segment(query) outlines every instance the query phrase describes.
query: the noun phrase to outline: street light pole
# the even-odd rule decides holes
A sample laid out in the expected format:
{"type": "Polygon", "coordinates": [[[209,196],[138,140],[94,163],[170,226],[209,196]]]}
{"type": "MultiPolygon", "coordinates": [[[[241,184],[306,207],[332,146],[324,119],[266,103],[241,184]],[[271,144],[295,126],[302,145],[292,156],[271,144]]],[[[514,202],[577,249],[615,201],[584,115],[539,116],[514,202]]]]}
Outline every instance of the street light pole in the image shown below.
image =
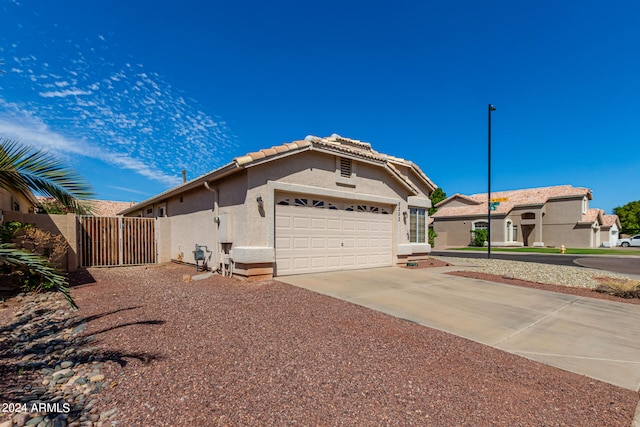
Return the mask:
{"type": "Polygon", "coordinates": [[[487,236],[488,248],[487,255],[490,260],[491,256],[491,112],[497,110],[492,104],[488,104],[488,195],[487,193],[488,201],[488,206],[487,210],[488,214],[487,232],[487,236]]]}

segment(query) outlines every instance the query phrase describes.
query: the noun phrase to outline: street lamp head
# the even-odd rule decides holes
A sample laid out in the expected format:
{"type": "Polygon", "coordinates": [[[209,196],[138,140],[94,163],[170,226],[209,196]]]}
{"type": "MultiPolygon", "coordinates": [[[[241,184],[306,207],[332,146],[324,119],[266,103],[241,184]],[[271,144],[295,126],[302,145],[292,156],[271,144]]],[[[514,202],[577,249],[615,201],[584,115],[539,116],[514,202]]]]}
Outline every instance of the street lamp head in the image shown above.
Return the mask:
{"type": "Polygon", "coordinates": [[[489,104],[489,109],[490,111],[494,111],[497,109],[491,104],[489,104]]]}

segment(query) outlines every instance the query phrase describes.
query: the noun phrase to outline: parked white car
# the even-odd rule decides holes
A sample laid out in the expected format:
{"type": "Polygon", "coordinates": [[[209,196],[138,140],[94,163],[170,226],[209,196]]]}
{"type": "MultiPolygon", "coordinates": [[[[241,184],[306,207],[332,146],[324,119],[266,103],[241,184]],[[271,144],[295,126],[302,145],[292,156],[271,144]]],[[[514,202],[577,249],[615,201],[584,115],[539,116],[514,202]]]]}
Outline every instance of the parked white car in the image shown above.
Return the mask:
{"type": "Polygon", "coordinates": [[[627,238],[619,239],[617,243],[617,246],[627,247],[632,246],[636,247],[640,247],[640,234],[627,238]]]}

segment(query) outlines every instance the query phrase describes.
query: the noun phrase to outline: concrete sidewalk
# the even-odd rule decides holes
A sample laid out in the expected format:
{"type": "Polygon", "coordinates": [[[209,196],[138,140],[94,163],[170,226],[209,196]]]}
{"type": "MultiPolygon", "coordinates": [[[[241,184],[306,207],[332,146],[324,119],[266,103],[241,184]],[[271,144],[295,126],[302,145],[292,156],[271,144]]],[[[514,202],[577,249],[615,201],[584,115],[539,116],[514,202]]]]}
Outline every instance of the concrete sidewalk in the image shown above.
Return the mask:
{"type": "Polygon", "coordinates": [[[441,330],[550,365],[636,391],[640,384],[640,306],[519,287],[443,274],[448,271],[459,270],[460,266],[422,269],[385,268],[278,277],[280,281],[338,298],[426,326],[441,330]]]}

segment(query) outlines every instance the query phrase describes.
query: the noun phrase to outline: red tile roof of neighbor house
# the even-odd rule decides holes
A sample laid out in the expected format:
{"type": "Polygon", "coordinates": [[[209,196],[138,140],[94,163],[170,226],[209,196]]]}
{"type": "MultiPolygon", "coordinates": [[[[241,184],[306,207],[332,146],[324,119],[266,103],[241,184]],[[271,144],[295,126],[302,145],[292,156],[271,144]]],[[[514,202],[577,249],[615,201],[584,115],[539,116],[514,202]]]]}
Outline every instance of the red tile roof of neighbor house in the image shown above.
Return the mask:
{"type": "MultiPolygon", "coordinates": [[[[118,212],[128,208],[135,204],[132,200],[132,202],[109,201],[107,200],[87,200],[86,202],[90,205],[94,216],[116,216],[118,212]]],[[[46,200],[52,200],[49,197],[37,196],[36,199],[39,203],[46,200]]]]}
{"type": "Polygon", "coordinates": [[[604,214],[604,211],[602,211],[603,215],[602,216],[603,222],[601,226],[601,227],[608,228],[612,227],[614,225],[620,225],[619,222],[619,218],[616,214],[608,215],[604,214]]]}
{"type": "Polygon", "coordinates": [[[596,223],[594,222],[602,223],[602,214],[605,212],[601,210],[596,208],[592,208],[587,210],[587,212],[583,214],[580,222],[583,223],[596,223]]]}
{"type": "MultiPolygon", "coordinates": [[[[552,199],[556,199],[587,196],[588,200],[592,198],[591,190],[587,188],[573,187],[569,185],[556,186],[506,191],[491,192],[491,199],[508,199],[500,202],[492,213],[501,214],[506,214],[516,207],[541,205],[552,199]]],[[[432,216],[437,217],[464,216],[474,216],[487,214],[487,193],[481,193],[468,196],[456,194],[436,204],[438,211],[432,216]],[[464,206],[445,206],[456,198],[471,203],[464,206]]]]}

